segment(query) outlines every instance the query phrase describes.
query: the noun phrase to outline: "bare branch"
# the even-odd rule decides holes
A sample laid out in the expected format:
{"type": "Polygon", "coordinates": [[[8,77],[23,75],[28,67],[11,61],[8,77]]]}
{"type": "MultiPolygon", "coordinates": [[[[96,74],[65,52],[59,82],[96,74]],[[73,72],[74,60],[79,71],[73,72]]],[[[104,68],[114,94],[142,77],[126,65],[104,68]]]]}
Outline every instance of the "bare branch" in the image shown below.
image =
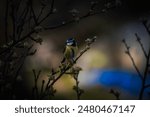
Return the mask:
{"type": "Polygon", "coordinates": [[[17,21],[17,23],[21,23],[19,22],[24,18],[22,18],[26,12],[29,6],[29,3],[27,2],[25,7],[22,12],[17,21]]]}
{"type": "Polygon", "coordinates": [[[133,57],[132,58],[130,51],[129,54],[128,54],[133,64],[133,65],[135,68],[137,72],[141,79],[143,79],[143,77],[140,72],[135,63],[133,57]]]}
{"type": "Polygon", "coordinates": [[[41,73],[41,71],[40,69],[36,75],[36,73],[35,69],[32,70],[34,77],[34,84],[35,82],[32,92],[32,96],[33,94],[34,98],[39,99],[39,94],[37,84],[39,78],[41,73]]]}
{"type": "Polygon", "coordinates": [[[73,67],[72,70],[73,74],[72,72],[72,75],[75,81],[75,86],[74,84],[73,89],[76,93],[78,101],[79,100],[80,100],[81,95],[84,93],[84,90],[79,87],[79,82],[78,77],[79,73],[82,69],[79,67],[73,67]]]}
{"type": "Polygon", "coordinates": [[[147,54],[143,45],[140,38],[136,32],[135,35],[139,44],[140,44],[140,48],[141,47],[144,54],[147,59],[147,54]]]}
{"type": "Polygon", "coordinates": [[[6,0],[6,5],[5,18],[5,36],[6,44],[8,41],[8,11],[9,7],[8,9],[9,2],[10,1],[6,0]]]}
{"type": "Polygon", "coordinates": [[[36,31],[33,30],[32,31],[28,33],[19,40],[18,40],[14,43],[4,50],[0,52],[0,56],[1,55],[8,52],[15,46],[20,42],[24,41],[26,39],[32,34],[36,31]]]}
{"type": "Polygon", "coordinates": [[[129,57],[130,58],[135,69],[139,76],[142,81],[143,79],[143,77],[138,68],[136,65],[136,64],[130,52],[130,48],[127,44],[124,38],[122,41],[125,46],[127,50],[126,53],[129,57]]]}
{"type": "Polygon", "coordinates": [[[47,13],[47,15],[42,19],[40,19],[42,20],[38,22],[38,25],[42,23],[44,21],[52,14],[53,14],[54,1],[56,0],[52,0],[51,7],[49,13],[47,13]]]}
{"type": "MultiPolygon", "coordinates": [[[[28,54],[33,47],[33,45],[31,45],[23,55],[22,57],[23,59],[21,64],[18,69],[14,78],[15,79],[16,79],[21,69],[24,64],[26,58],[28,54]]],[[[21,60],[21,59],[20,58],[20,60],[21,60]]]]}
{"type": "MultiPolygon", "coordinates": [[[[34,30],[31,30],[29,33],[24,36],[18,41],[14,44],[12,45],[8,48],[7,48],[4,50],[0,52],[0,55],[4,53],[9,51],[14,45],[17,45],[17,43],[22,41],[29,37],[29,36],[35,32],[34,30]]],[[[46,30],[59,28],[68,24],[75,22],[75,20],[71,20],[71,21],[66,22],[68,23],[62,23],[55,26],[50,27],[46,27],[43,29],[47,29],[46,30]]],[[[52,14],[53,10],[54,2],[54,0],[52,0],[51,9],[50,11],[52,11],[48,13],[42,20],[38,22],[38,26],[39,25],[44,21],[45,21],[50,14],[52,14]]],[[[91,16],[98,14],[103,13],[101,10],[100,12],[96,12],[91,14],[92,13],[88,13],[85,15],[80,17],[80,19],[83,19],[88,17],[91,16]]],[[[25,12],[27,8],[23,10],[25,11],[23,12],[25,12]]],[[[28,2],[27,3],[28,5],[28,2]]],[[[24,16],[24,13],[23,14],[24,16]]]]}
{"type": "Polygon", "coordinates": [[[45,8],[45,6],[42,6],[41,10],[37,18],[37,22],[39,20],[45,8]]]}
{"type": "Polygon", "coordinates": [[[145,20],[142,22],[145,28],[149,35],[150,35],[150,31],[147,25],[148,20],[145,20]]]}
{"type": "Polygon", "coordinates": [[[11,15],[13,27],[13,35],[12,33],[13,37],[12,39],[15,41],[16,41],[16,32],[17,28],[16,21],[16,9],[14,3],[11,3],[11,15]]]}
{"type": "Polygon", "coordinates": [[[51,9],[50,11],[52,14],[54,6],[54,1],[56,0],[52,0],[51,5],[51,9]]]}
{"type": "Polygon", "coordinates": [[[31,12],[32,13],[35,24],[36,26],[38,23],[38,21],[35,14],[33,7],[33,0],[30,0],[30,4],[31,12]]]}
{"type": "Polygon", "coordinates": [[[119,92],[114,90],[115,89],[110,89],[110,93],[114,95],[118,101],[119,99],[120,101],[120,93],[119,92]]]}
{"type": "MultiPolygon", "coordinates": [[[[60,77],[68,70],[75,64],[82,55],[90,49],[90,47],[89,49],[90,45],[95,41],[91,41],[93,42],[89,45],[88,44],[88,48],[87,45],[80,53],[76,58],[73,64],[68,66],[65,68],[63,70],[60,74],[60,75],[57,76],[57,79],[56,77],[50,85],[52,85],[58,80],[59,80],[60,77]]],[[[97,38],[95,37],[92,39],[90,40],[95,40],[97,38]]]]}
{"type": "Polygon", "coordinates": [[[146,62],[145,70],[144,75],[145,80],[148,74],[149,66],[150,54],[150,47],[148,53],[148,54],[146,62]]]}
{"type": "MultiPolygon", "coordinates": [[[[30,47],[29,46],[27,50],[19,60],[21,61],[17,63],[21,63],[20,64],[18,68],[15,69],[17,69],[15,73],[13,78],[12,89],[16,89],[15,88],[15,84],[16,85],[17,78],[25,62],[25,60],[28,55],[28,54],[32,48],[33,46],[32,44],[30,47]]],[[[12,93],[13,95],[14,92],[13,91],[15,90],[12,90],[11,94],[12,93]]],[[[35,75],[35,74],[34,73],[34,75],[35,75]]]]}
{"type": "MultiPolygon", "coordinates": [[[[30,46],[24,43],[27,43],[27,39],[31,39],[31,40],[41,44],[42,40],[35,37],[32,37],[32,34],[37,33],[35,34],[40,33],[36,30],[40,28],[36,28],[39,27],[44,27],[40,25],[52,14],[54,14],[55,11],[54,6],[54,1],[56,0],[51,0],[51,4],[49,9],[49,13],[43,14],[44,10],[49,6],[45,3],[45,7],[44,5],[40,10],[34,11],[36,10],[33,3],[32,4],[33,0],[24,0],[26,1],[20,0],[16,0],[18,1],[12,0],[6,0],[6,4],[5,23],[5,31],[6,43],[0,52],[0,56],[4,57],[4,59],[7,58],[4,62],[4,71],[2,75],[4,74],[4,78],[8,78],[8,82],[10,80],[12,86],[13,86],[11,90],[15,87],[16,81],[17,78],[20,73],[24,64],[25,59],[29,56],[35,54],[36,50],[37,49],[30,51],[32,49],[33,45],[30,46]],[[10,68],[10,64],[12,64],[11,66],[13,66],[17,63],[18,63],[17,68],[13,67],[13,70],[11,71],[12,67],[10,68]],[[11,26],[12,27],[10,31],[8,28],[9,22],[11,26]],[[12,53],[16,53],[17,57],[13,57],[12,53]],[[9,16],[8,12],[11,12],[11,15],[9,16]],[[11,78],[11,76],[13,78],[13,82],[11,78]],[[26,3],[25,4],[25,5],[22,4],[26,3]],[[10,19],[10,20],[7,19],[11,18],[10,19]],[[13,74],[13,76],[10,75],[13,74]],[[11,73],[8,72],[10,71],[11,73]],[[6,74],[9,73],[8,75],[6,74]]],[[[85,52],[90,49],[90,47],[91,43],[87,42],[89,43],[86,46],[75,59],[74,63],[70,65],[66,65],[58,75],[57,73],[59,72],[53,71],[52,74],[53,74],[49,79],[46,85],[46,89],[44,91],[44,85],[45,81],[42,82],[41,93],[42,94],[47,93],[45,94],[50,94],[50,93],[54,94],[56,91],[53,87],[54,83],[57,82],[62,75],[66,73],[66,71],[70,69],[85,52]]],[[[74,19],[69,21],[70,22],[64,22],[56,26],[52,27],[51,28],[51,29],[58,28],[67,24],[75,22],[79,22],[77,21],[93,15],[100,14],[92,11],[95,10],[95,2],[91,8],[92,12],[91,11],[83,16],[79,17],[77,15],[77,20],[74,16],[74,19]]],[[[39,95],[38,90],[37,83],[41,72],[36,73],[34,69],[33,72],[35,79],[35,87],[33,87],[33,93],[37,95],[36,96],[39,100],[39,95]]],[[[78,84],[78,79],[76,83],[78,84]]],[[[80,94],[80,91],[77,93],[80,94]]]]}
{"type": "MultiPolygon", "coordinates": [[[[28,14],[29,12],[29,1],[27,1],[26,5],[27,3],[27,5],[24,10],[24,11],[23,15],[19,18],[21,19],[17,21],[20,21],[20,23],[17,28],[18,36],[18,41],[20,39],[21,35],[23,32],[23,28],[26,22],[25,22],[28,14]]],[[[30,20],[29,19],[29,21],[30,21],[30,20]]]]}
{"type": "MultiPolygon", "coordinates": [[[[45,30],[49,30],[59,28],[67,25],[73,23],[77,21],[73,19],[71,20],[66,22],[64,21],[59,24],[58,24],[54,26],[44,27],[45,30]]],[[[80,20],[85,19],[85,18],[96,15],[102,13],[104,13],[100,11],[100,12],[91,13],[89,12],[86,14],[77,18],[80,20]]]]}
{"type": "Polygon", "coordinates": [[[42,39],[41,37],[40,37],[36,39],[31,36],[29,36],[30,39],[35,42],[40,44],[41,45],[43,40],[42,39]]]}

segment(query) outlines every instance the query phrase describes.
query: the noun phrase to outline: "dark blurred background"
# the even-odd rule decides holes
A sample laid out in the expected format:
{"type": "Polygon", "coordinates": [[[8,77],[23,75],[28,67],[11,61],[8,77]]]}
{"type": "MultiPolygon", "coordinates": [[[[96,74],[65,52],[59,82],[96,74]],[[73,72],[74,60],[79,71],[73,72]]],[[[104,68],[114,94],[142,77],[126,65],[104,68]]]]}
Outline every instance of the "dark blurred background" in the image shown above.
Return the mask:
{"type": "MultiPolygon", "coordinates": [[[[38,50],[35,55],[27,58],[23,67],[20,77],[22,78],[23,86],[25,87],[25,91],[29,93],[32,88],[33,82],[33,78],[32,69],[42,70],[42,74],[40,76],[40,81],[43,79],[47,79],[47,76],[51,68],[57,68],[60,64],[63,54],[63,50],[66,39],[71,37],[75,38],[78,44],[80,50],[83,48],[85,44],[84,40],[90,37],[97,36],[97,40],[89,51],[81,57],[77,63],[78,66],[82,67],[83,70],[79,74],[80,87],[85,90],[85,92],[80,99],[115,99],[114,95],[108,92],[113,89],[121,93],[120,99],[137,99],[140,90],[141,84],[138,76],[134,68],[130,59],[125,53],[125,48],[121,41],[124,37],[131,48],[131,52],[137,66],[142,72],[145,65],[145,59],[143,55],[142,51],[139,45],[136,40],[135,33],[139,35],[144,46],[147,52],[150,46],[149,43],[149,36],[140,20],[145,18],[149,18],[150,8],[147,0],[138,1],[132,0],[114,0],[118,6],[107,11],[96,15],[90,16],[80,20],[77,22],[71,23],[55,29],[47,30],[42,31],[39,35],[42,37],[43,41],[42,45],[36,44],[33,46],[38,50]]],[[[91,0],[56,0],[55,3],[54,8],[56,8],[56,14],[46,20],[42,25],[46,25],[47,27],[55,25],[60,23],[70,21],[71,16],[69,11],[76,8],[81,16],[86,13],[89,9],[91,0]]],[[[68,75],[64,75],[55,85],[57,92],[54,99],[75,99],[75,92],[71,89],[75,81],[68,75]]],[[[1,37],[0,42],[1,46],[3,44],[4,32],[4,24],[5,0],[0,0],[0,33],[1,37]]],[[[95,0],[99,2],[96,8],[97,11],[102,8],[104,2],[108,2],[112,0],[95,0]]],[[[144,99],[149,99],[150,97],[145,91],[144,99]]],[[[28,93],[24,94],[29,95],[28,93]]]]}

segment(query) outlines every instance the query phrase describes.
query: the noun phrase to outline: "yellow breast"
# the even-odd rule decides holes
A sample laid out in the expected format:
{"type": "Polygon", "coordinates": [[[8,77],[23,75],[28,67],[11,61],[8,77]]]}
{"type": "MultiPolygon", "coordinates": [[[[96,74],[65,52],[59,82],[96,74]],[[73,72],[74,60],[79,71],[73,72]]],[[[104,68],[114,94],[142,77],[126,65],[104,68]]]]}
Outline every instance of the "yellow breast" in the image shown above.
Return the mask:
{"type": "Polygon", "coordinates": [[[78,51],[77,47],[70,46],[66,46],[66,48],[64,54],[65,58],[67,59],[71,59],[73,57],[74,58],[77,54],[77,49],[78,51]]]}

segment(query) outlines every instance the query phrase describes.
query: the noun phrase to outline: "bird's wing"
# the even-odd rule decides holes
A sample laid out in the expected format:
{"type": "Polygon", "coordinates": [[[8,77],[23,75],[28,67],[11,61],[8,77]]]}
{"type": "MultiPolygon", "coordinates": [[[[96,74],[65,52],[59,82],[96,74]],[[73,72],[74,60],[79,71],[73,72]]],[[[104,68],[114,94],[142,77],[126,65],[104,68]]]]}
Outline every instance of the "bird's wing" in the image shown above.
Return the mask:
{"type": "Polygon", "coordinates": [[[73,48],[71,48],[71,53],[72,51],[71,58],[72,60],[75,56],[75,52],[73,48]]]}
{"type": "MultiPolygon", "coordinates": [[[[61,63],[64,63],[66,58],[65,57],[63,54],[63,56],[63,57],[61,61],[61,63]]],[[[63,52],[64,55],[66,48],[67,47],[64,47],[63,52]]]]}

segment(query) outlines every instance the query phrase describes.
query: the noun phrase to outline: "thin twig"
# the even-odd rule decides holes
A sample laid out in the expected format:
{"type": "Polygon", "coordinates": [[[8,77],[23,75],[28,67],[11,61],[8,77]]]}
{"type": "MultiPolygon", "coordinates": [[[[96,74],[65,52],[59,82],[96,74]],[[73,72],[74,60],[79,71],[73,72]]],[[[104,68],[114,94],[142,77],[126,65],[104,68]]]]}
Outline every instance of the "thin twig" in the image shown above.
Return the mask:
{"type": "Polygon", "coordinates": [[[114,95],[118,101],[119,99],[120,101],[120,93],[118,91],[114,91],[114,89],[110,89],[110,93],[114,95]]]}
{"type": "Polygon", "coordinates": [[[147,54],[143,45],[140,38],[136,32],[135,35],[139,44],[140,44],[140,46],[146,58],[147,58],[147,54]]]}
{"type": "Polygon", "coordinates": [[[5,18],[5,38],[7,44],[8,41],[8,8],[9,2],[10,1],[6,0],[6,5],[5,18]]]}
{"type": "Polygon", "coordinates": [[[49,13],[47,13],[47,15],[39,21],[37,25],[41,24],[41,23],[47,19],[51,14],[53,14],[54,1],[56,0],[52,0],[51,7],[49,13]]]}
{"type": "MultiPolygon", "coordinates": [[[[54,26],[44,27],[45,30],[49,30],[56,29],[56,28],[65,26],[69,24],[71,24],[77,21],[73,19],[72,20],[62,23],[61,21],[61,23],[54,26]]],[[[96,12],[94,13],[90,14],[92,13],[88,13],[84,15],[79,17],[79,20],[81,20],[91,16],[97,15],[103,12],[96,12]]]]}
{"type": "Polygon", "coordinates": [[[35,24],[36,26],[38,24],[37,20],[33,7],[33,0],[31,0],[30,3],[31,13],[32,13],[35,24]]]}
{"type": "Polygon", "coordinates": [[[39,20],[45,8],[45,6],[42,6],[41,10],[37,18],[37,22],[39,20]]]}
{"type": "MultiPolygon", "coordinates": [[[[23,15],[22,14],[20,21],[19,19],[20,23],[17,28],[18,32],[17,30],[18,34],[18,41],[20,39],[22,32],[23,34],[23,28],[24,30],[25,23],[27,16],[28,15],[30,10],[29,9],[29,1],[27,1],[26,5],[27,3],[27,7],[25,7],[25,11],[23,15]]],[[[30,20],[29,19],[29,21],[30,21],[30,20]]]]}
{"type": "Polygon", "coordinates": [[[39,78],[41,73],[41,71],[40,69],[36,75],[36,71],[34,69],[32,70],[34,77],[34,84],[35,82],[33,89],[33,93],[32,91],[33,96],[37,96],[34,98],[39,99],[39,94],[37,84],[39,78]]]}
{"type": "Polygon", "coordinates": [[[0,52],[0,56],[1,55],[8,52],[19,43],[24,41],[26,39],[32,34],[36,31],[33,30],[18,40],[14,43],[4,50],[0,52]]]}
{"type": "MultiPolygon", "coordinates": [[[[142,83],[142,87],[139,95],[139,99],[142,99],[143,98],[143,94],[145,89],[146,88],[150,85],[145,86],[146,81],[148,73],[149,67],[150,53],[150,48],[149,46],[148,54],[146,59],[146,63],[145,67],[143,80],[142,83]]],[[[148,26],[147,27],[146,22],[143,22],[144,26],[146,29],[150,37],[150,32],[148,26]]]]}
{"type": "Polygon", "coordinates": [[[21,23],[19,22],[24,18],[22,18],[24,15],[29,6],[28,3],[29,2],[27,2],[25,7],[22,12],[17,21],[17,23],[21,23]]]}
{"type": "Polygon", "coordinates": [[[147,56],[145,68],[144,73],[144,77],[142,83],[142,87],[139,95],[139,99],[142,99],[143,97],[143,95],[145,88],[149,87],[147,86],[149,85],[145,86],[145,85],[148,73],[149,66],[150,54],[150,47],[149,49],[148,56],[147,56]]]}
{"type": "Polygon", "coordinates": [[[74,73],[72,73],[72,75],[75,81],[75,86],[73,86],[73,89],[76,93],[77,99],[80,100],[81,96],[84,92],[79,86],[79,82],[78,77],[79,73],[81,70],[81,68],[75,67],[77,68],[72,68],[74,73]]]}
{"type": "Polygon", "coordinates": [[[124,38],[122,42],[124,43],[124,44],[127,50],[126,51],[127,56],[128,55],[131,60],[134,67],[139,76],[142,81],[143,79],[143,77],[135,63],[135,62],[130,52],[130,48],[127,44],[124,38]]]}
{"type": "MultiPolygon", "coordinates": [[[[133,64],[133,65],[137,72],[140,77],[141,81],[141,87],[138,99],[142,99],[143,97],[143,96],[145,89],[150,87],[150,84],[146,85],[144,84],[146,84],[146,80],[148,75],[149,66],[150,54],[150,48],[149,46],[148,54],[147,54],[143,45],[140,38],[137,34],[136,32],[135,35],[139,44],[140,44],[142,50],[146,59],[146,62],[144,70],[144,75],[141,75],[141,74],[137,66],[136,65],[134,60],[132,56],[131,55],[129,48],[130,50],[130,48],[127,44],[124,38],[123,41],[123,42],[127,50],[126,53],[126,55],[127,53],[130,58],[133,64]]],[[[146,20],[142,22],[144,23],[143,24],[146,30],[150,37],[150,32],[148,27],[147,24],[148,21],[146,20]]]]}
{"type": "Polygon", "coordinates": [[[147,20],[142,22],[145,28],[149,35],[150,35],[150,31],[147,25],[147,20]]]}
{"type": "Polygon", "coordinates": [[[16,21],[16,9],[13,3],[11,5],[11,13],[12,11],[11,15],[13,27],[13,38],[12,38],[15,42],[16,40],[16,28],[17,30],[16,21]]]}

